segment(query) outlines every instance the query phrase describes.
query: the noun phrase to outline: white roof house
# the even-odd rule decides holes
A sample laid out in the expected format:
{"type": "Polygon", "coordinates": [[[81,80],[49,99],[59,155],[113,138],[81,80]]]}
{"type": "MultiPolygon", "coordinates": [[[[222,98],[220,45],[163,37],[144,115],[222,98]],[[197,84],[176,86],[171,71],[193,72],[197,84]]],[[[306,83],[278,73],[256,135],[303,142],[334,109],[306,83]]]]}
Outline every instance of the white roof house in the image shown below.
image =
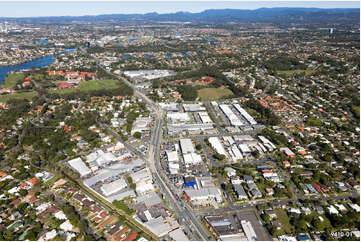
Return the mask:
{"type": "Polygon", "coordinates": [[[54,215],[57,219],[64,220],[68,219],[67,218],[63,211],[59,210],[61,211],[56,212],[54,215]]]}
{"type": "Polygon", "coordinates": [[[357,212],[360,212],[360,206],[357,204],[349,204],[349,206],[357,212]]]}
{"type": "Polygon", "coordinates": [[[330,207],[327,207],[331,215],[332,214],[339,214],[338,210],[332,205],[328,206],[330,207]]]}
{"type": "Polygon", "coordinates": [[[226,167],[224,170],[227,172],[227,176],[229,177],[237,175],[236,174],[236,170],[230,167],[226,167]]]}
{"type": "Polygon", "coordinates": [[[346,211],[347,210],[345,206],[342,204],[335,204],[336,207],[341,211],[346,211]]]}
{"type": "Polygon", "coordinates": [[[123,178],[120,179],[107,184],[105,184],[101,186],[101,190],[105,196],[108,196],[121,190],[127,187],[127,184],[123,178]]]}
{"type": "Polygon", "coordinates": [[[51,240],[56,237],[58,233],[56,233],[58,232],[54,229],[50,231],[44,234],[46,235],[43,236],[43,240],[47,241],[51,240]]]}
{"type": "Polygon", "coordinates": [[[68,221],[70,220],[67,220],[60,225],[60,229],[64,231],[72,231],[73,227],[73,225],[68,221]]]}
{"type": "Polygon", "coordinates": [[[81,159],[82,158],[75,158],[75,159],[68,161],[69,165],[74,169],[81,175],[79,176],[85,176],[92,173],[91,172],[91,171],[85,164],[81,159]]]}

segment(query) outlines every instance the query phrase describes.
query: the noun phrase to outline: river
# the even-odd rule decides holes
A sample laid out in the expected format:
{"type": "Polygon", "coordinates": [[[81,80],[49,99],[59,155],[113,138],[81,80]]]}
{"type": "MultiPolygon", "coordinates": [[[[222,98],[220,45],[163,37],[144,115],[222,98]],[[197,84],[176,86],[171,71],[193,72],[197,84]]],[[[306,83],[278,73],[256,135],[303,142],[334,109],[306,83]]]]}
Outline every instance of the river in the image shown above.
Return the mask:
{"type": "MultiPolygon", "coordinates": [[[[55,62],[55,57],[53,56],[46,56],[27,62],[16,65],[6,66],[0,66],[0,86],[6,77],[9,72],[16,71],[31,69],[32,67],[39,68],[47,67],[55,62]]],[[[75,51],[75,49],[65,49],[65,52],[62,53],[67,53],[75,51]]]]}

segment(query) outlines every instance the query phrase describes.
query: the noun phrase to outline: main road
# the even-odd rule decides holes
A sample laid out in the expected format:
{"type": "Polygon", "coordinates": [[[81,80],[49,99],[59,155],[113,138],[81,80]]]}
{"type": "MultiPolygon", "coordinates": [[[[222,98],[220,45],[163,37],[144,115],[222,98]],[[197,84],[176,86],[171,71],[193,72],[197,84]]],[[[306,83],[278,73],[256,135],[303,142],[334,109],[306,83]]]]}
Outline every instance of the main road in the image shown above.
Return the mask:
{"type": "MultiPolygon", "coordinates": [[[[150,146],[148,159],[146,159],[147,165],[151,172],[154,180],[160,189],[164,192],[165,198],[171,208],[177,215],[185,227],[185,231],[196,240],[209,240],[211,237],[209,233],[196,217],[193,211],[183,200],[179,198],[178,194],[175,194],[168,179],[164,175],[161,170],[159,157],[160,153],[160,147],[162,136],[162,129],[164,113],[158,104],[149,98],[124,77],[117,75],[106,70],[100,65],[100,61],[96,57],[92,56],[95,59],[98,66],[100,68],[117,79],[121,80],[134,90],[134,95],[140,98],[149,105],[156,114],[154,132],[153,132],[150,146]]],[[[120,138],[118,135],[111,131],[110,133],[116,138],[120,138]]],[[[134,148],[128,147],[136,154],[140,155],[134,148]]]]}

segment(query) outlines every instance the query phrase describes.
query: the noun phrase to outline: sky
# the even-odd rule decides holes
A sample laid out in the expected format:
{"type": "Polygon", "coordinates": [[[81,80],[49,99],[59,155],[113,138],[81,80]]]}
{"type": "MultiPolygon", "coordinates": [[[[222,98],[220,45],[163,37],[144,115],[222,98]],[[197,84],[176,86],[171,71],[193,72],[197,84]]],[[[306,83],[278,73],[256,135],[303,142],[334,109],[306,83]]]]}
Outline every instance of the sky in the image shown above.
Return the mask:
{"type": "Polygon", "coordinates": [[[256,9],[264,7],[304,7],[327,8],[360,8],[360,1],[315,1],[261,1],[208,1],[185,1],[181,2],[177,1],[131,1],[111,1],[107,2],[93,1],[65,1],[61,2],[53,1],[4,1],[0,0],[0,17],[29,17],[52,16],[78,16],[89,15],[135,13],[147,13],[151,12],[164,13],[170,13],[184,11],[195,13],[208,9],[223,9],[227,8],[238,9],[256,9]]]}

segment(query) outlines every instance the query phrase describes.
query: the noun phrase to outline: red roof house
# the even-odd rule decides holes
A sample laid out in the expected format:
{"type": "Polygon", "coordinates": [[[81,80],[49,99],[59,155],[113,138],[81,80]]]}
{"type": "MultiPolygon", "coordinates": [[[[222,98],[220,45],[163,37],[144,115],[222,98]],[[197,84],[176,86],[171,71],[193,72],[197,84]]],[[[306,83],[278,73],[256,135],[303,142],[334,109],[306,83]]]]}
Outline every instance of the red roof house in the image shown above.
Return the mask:
{"type": "Polygon", "coordinates": [[[59,84],[58,88],[62,89],[65,88],[70,88],[74,86],[73,84],[65,82],[63,82],[59,84]]]}

